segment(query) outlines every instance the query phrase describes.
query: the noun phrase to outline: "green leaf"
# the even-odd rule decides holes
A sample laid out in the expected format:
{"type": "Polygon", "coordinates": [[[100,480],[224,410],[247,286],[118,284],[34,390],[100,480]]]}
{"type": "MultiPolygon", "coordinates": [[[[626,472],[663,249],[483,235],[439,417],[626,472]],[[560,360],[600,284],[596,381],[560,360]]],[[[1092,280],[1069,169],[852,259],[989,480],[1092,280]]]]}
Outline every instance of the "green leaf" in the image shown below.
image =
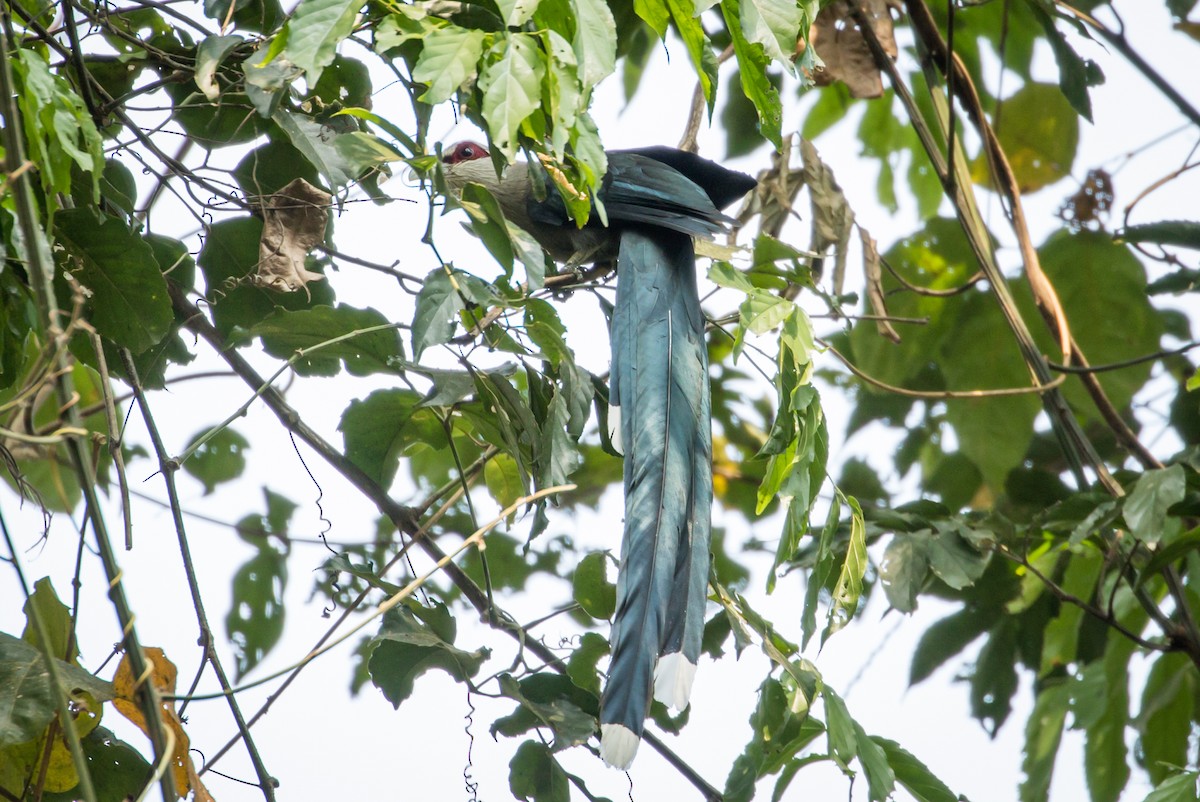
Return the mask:
{"type": "Polygon", "coordinates": [[[458,682],[464,682],[477,674],[488,654],[486,649],[468,652],[454,647],[455,629],[453,619],[444,605],[434,602],[432,607],[423,607],[415,602],[407,606],[401,605],[385,613],[379,634],[372,640],[373,648],[368,663],[372,681],[395,708],[412,695],[416,678],[433,668],[444,671],[458,682]]]}
{"type": "MultiPolygon", "coordinates": [[[[37,648],[24,641],[0,632],[0,707],[0,748],[31,741],[37,738],[57,713],[57,704],[50,677],[41,653],[37,648]]],[[[56,660],[56,667],[62,684],[61,691],[69,699],[75,698],[80,690],[103,702],[114,697],[112,685],[69,663],[56,660]]]]}
{"type": "Polygon", "coordinates": [[[1200,527],[1187,531],[1167,544],[1160,543],[1158,548],[1142,568],[1139,573],[1138,584],[1142,584],[1149,578],[1158,574],[1165,566],[1180,559],[1189,552],[1200,549],[1200,527]]]}
{"type": "MultiPolygon", "coordinates": [[[[1032,193],[1069,175],[1076,155],[1079,137],[1078,116],[1057,86],[1032,82],[1026,84],[1011,97],[1003,101],[1000,124],[996,132],[1022,193],[1032,193]]],[[[983,185],[990,185],[985,158],[981,155],[971,167],[972,178],[983,185]]]]}
{"type": "MultiPolygon", "coordinates": [[[[829,507],[826,521],[819,536],[813,569],[806,585],[805,601],[801,616],[802,646],[806,646],[814,633],[816,626],[816,614],[820,593],[831,580],[835,561],[832,546],[833,538],[840,522],[841,496],[836,493],[829,507]]],[[[776,553],[776,565],[780,564],[783,553],[782,548],[776,553]]],[[[772,586],[772,580],[768,578],[768,591],[772,586]]],[[[772,568],[772,576],[777,572],[777,568],[772,568]]]]}
{"type": "Polygon", "coordinates": [[[607,580],[607,571],[609,556],[604,552],[593,552],[586,555],[578,564],[572,576],[573,598],[591,618],[607,620],[614,614],[616,603],[616,586],[607,580]]]}
{"type": "Polygon", "coordinates": [[[388,319],[373,308],[360,309],[339,303],[336,307],[320,306],[298,311],[278,310],[249,331],[252,336],[261,336],[265,352],[281,359],[290,358],[297,350],[308,349],[339,339],[294,362],[294,367],[299,375],[333,376],[340,372],[340,362],[351,375],[364,376],[376,373],[397,373],[396,362],[403,359],[403,349],[399,334],[395,328],[377,328],[390,325],[388,319]],[[377,330],[349,336],[373,327],[377,330]]]}
{"type": "MultiPolygon", "coordinates": [[[[245,451],[250,448],[250,443],[245,437],[230,427],[226,427],[207,439],[183,464],[184,470],[202,483],[207,496],[220,484],[231,481],[241,476],[246,466],[245,451]]],[[[207,435],[210,430],[205,427],[190,439],[188,447],[207,435]]]]}
{"type": "Polygon", "coordinates": [[[112,216],[100,222],[90,209],[71,209],[60,212],[55,219],[55,237],[72,256],[71,272],[91,293],[89,304],[91,320],[101,335],[134,352],[142,352],[162,340],[170,329],[173,315],[165,281],[150,247],[143,238],[133,233],[123,221],[112,216]]]}
{"type": "MultiPolygon", "coordinates": [[[[1051,236],[1038,250],[1039,259],[1067,314],[1072,333],[1092,365],[1132,360],[1159,349],[1163,328],[1162,317],[1146,298],[1146,275],[1144,267],[1128,247],[1114,244],[1104,233],[1087,231],[1072,233],[1063,230],[1051,236]],[[1109,321],[1122,320],[1122,327],[1113,327],[1109,321]],[[1079,271],[1079,264],[1089,264],[1089,271],[1079,271]]],[[[1096,376],[1113,405],[1123,412],[1149,379],[1153,363],[1146,361],[1113,371],[1103,371],[1096,376]]],[[[1063,391],[1068,400],[1084,417],[1101,424],[1102,420],[1081,382],[1067,382],[1063,391]]],[[[1037,340],[1045,353],[1061,352],[1044,327],[1039,325],[1037,340]]],[[[1021,284],[1021,306],[1028,320],[1036,319],[1035,307],[1021,284]]]]}
{"type": "Polygon", "coordinates": [[[710,113],[715,101],[717,78],[716,60],[713,54],[706,34],[700,22],[692,0],[666,0],[666,4],[680,36],[684,43],[695,70],[710,113]]]}
{"type": "MultiPolygon", "coordinates": [[[[943,336],[941,366],[948,387],[957,390],[1028,386],[1029,376],[995,301],[985,293],[972,293],[959,309],[953,330],[939,332],[943,336]]],[[[1033,423],[1042,407],[1035,394],[1003,397],[950,399],[946,401],[946,417],[953,426],[962,452],[976,464],[988,485],[996,492],[1003,490],[1009,471],[1023,461],[1033,436],[1033,423]]]]}
{"type": "Polygon", "coordinates": [[[913,612],[917,606],[916,599],[928,575],[930,546],[928,532],[909,533],[897,533],[885,550],[879,572],[879,577],[890,605],[901,612],[913,612]]]}
{"type": "Polygon", "coordinates": [[[418,99],[429,104],[437,104],[449,99],[464,83],[475,76],[479,59],[482,54],[485,36],[484,31],[462,28],[452,25],[436,29],[423,39],[421,54],[412,73],[413,80],[427,84],[430,88],[418,99]]]}
{"type": "Polygon", "coordinates": [[[1057,28],[1050,14],[1035,3],[1030,3],[1029,8],[1042,27],[1055,56],[1059,71],[1059,85],[1063,94],[1080,116],[1092,122],[1092,106],[1088,88],[1104,83],[1104,76],[1095,62],[1081,58],[1070,45],[1067,40],[1057,28]]]}
{"type": "Polygon", "coordinates": [[[221,64],[244,40],[241,36],[231,35],[210,35],[203,40],[197,49],[194,79],[197,86],[210,101],[216,101],[222,91],[216,80],[216,74],[221,64]]]}
{"type": "Polygon", "coordinates": [[[1012,698],[1018,688],[1017,661],[1019,618],[1011,616],[1000,619],[980,651],[970,681],[970,701],[973,716],[979,720],[990,734],[994,735],[1004,723],[1011,712],[1012,698]]]}
{"type": "Polygon", "coordinates": [[[511,791],[516,798],[533,802],[569,802],[570,792],[568,777],[547,746],[536,741],[524,741],[518,749],[510,763],[509,783],[511,791]]]}
{"type": "Polygon", "coordinates": [[[1121,229],[1118,236],[1122,241],[1134,243],[1152,243],[1162,245],[1170,245],[1200,250],[1200,222],[1192,221],[1158,221],[1151,223],[1131,226],[1121,229]]]}
{"type": "Polygon", "coordinates": [[[750,43],[761,45],[768,56],[782,65],[790,71],[795,72],[792,60],[800,32],[802,14],[799,3],[783,0],[740,0],[740,24],[745,37],[750,43]]]}
{"type": "Polygon", "coordinates": [[[285,39],[282,55],[305,72],[307,84],[311,87],[316,85],[324,68],[334,60],[338,44],[351,33],[357,13],[363,5],[362,0],[300,0],[280,35],[285,39]]]}
{"type": "Polygon", "coordinates": [[[1169,776],[1172,766],[1187,765],[1193,706],[1197,685],[1192,665],[1186,656],[1178,653],[1167,653],[1158,657],[1151,667],[1141,698],[1141,707],[1136,722],[1139,735],[1137,752],[1140,762],[1154,783],[1160,783],[1169,776]]]}
{"type": "MultiPolygon", "coordinates": [[[[94,789],[99,800],[116,800],[135,799],[146,785],[146,778],[152,774],[153,768],[134,747],[116,737],[113,732],[101,726],[97,726],[82,739],[81,743],[94,789]]],[[[78,788],[56,793],[46,792],[41,798],[46,802],[73,802],[80,798],[78,788]]]]}
{"type": "Polygon", "coordinates": [[[960,797],[954,793],[920,761],[894,741],[874,736],[872,740],[884,750],[889,765],[894,773],[895,779],[919,802],[957,802],[960,797]]]}
{"type": "Polygon", "coordinates": [[[478,184],[469,184],[463,188],[459,203],[471,219],[469,226],[471,231],[478,236],[488,250],[505,271],[506,276],[511,275],[513,260],[513,239],[508,225],[498,201],[488,189],[478,184]]]}
{"type": "Polygon", "coordinates": [[[1068,686],[1062,683],[1046,684],[1037,695],[1034,706],[1026,725],[1025,733],[1026,737],[1022,767],[1025,776],[1019,787],[1019,799],[1023,802],[1047,802],[1055,764],[1064,727],[1069,697],[1068,686]]]}
{"type": "Polygon", "coordinates": [[[204,12],[207,17],[222,22],[229,18],[230,5],[234,6],[232,19],[240,29],[265,34],[274,31],[284,16],[279,0],[204,0],[204,12]]]}
{"type": "Polygon", "coordinates": [[[1128,752],[1125,741],[1125,733],[1129,717],[1129,662],[1133,647],[1112,643],[1098,667],[1102,669],[1105,682],[1101,705],[1089,705],[1095,720],[1087,726],[1085,748],[1085,775],[1092,802],[1117,802],[1129,779],[1128,752]]]}
{"type": "Polygon", "coordinates": [[[463,275],[443,268],[435,268],[424,280],[417,297],[411,331],[414,358],[419,360],[426,348],[448,342],[455,330],[458,312],[464,308],[463,298],[458,290],[456,276],[463,275]]]}
{"type": "Polygon", "coordinates": [[[515,502],[524,493],[524,487],[516,461],[506,454],[501,453],[493,457],[484,467],[485,482],[492,497],[501,508],[506,508],[515,502]]]}
{"type": "Polygon", "coordinates": [[[542,421],[537,458],[540,468],[540,486],[547,487],[564,484],[580,462],[580,457],[577,449],[569,434],[570,412],[567,399],[562,391],[556,391],[545,416],[542,421]]]}
{"type": "Polygon", "coordinates": [[[760,685],[758,703],[750,718],[751,739],[733,765],[726,781],[724,799],[728,802],[745,802],[755,794],[755,780],[778,772],[780,776],[772,799],[778,800],[794,776],[795,770],[808,759],[797,760],[797,756],[825,731],[821,724],[808,716],[808,696],[815,688],[800,688],[788,674],[783,682],[768,676],[760,685]]]}
{"type": "MultiPolygon", "coordinates": [[[[1077,605],[1062,604],[1055,618],[1048,622],[1044,630],[1041,663],[1039,675],[1044,677],[1061,670],[1077,660],[1080,626],[1085,612],[1077,605]]],[[[1063,591],[1081,599],[1092,600],[1104,564],[1103,555],[1095,549],[1087,548],[1071,553],[1061,584],[1063,591]]],[[[1052,568],[1058,557],[1053,554],[1053,560],[1048,567],[1052,568]]],[[[1036,580],[1040,586],[1045,584],[1040,580],[1036,580]]]]}
{"type": "Polygon", "coordinates": [[[896,777],[883,746],[869,737],[857,721],[853,723],[855,734],[858,760],[867,777],[868,785],[868,797],[873,802],[885,802],[894,792],[896,777]]]}
{"type": "Polygon", "coordinates": [[[865,527],[861,510],[856,499],[850,497],[848,501],[851,508],[851,524],[846,556],[832,594],[832,604],[829,614],[829,623],[822,637],[823,641],[844,626],[854,615],[857,610],[863,587],[863,581],[868,564],[865,537],[865,527]]]}
{"type": "Polygon", "coordinates": [[[291,517],[298,507],[296,503],[284,496],[264,487],[263,491],[266,504],[266,514],[251,513],[240,519],[236,526],[238,536],[245,542],[259,549],[274,547],[273,538],[285,551],[289,542],[288,525],[291,517]]]}
{"type": "Polygon", "coordinates": [[[1168,468],[1146,471],[1138,480],[1133,490],[1125,500],[1123,515],[1134,537],[1149,543],[1157,542],[1173,528],[1178,526],[1179,521],[1167,522],[1167,512],[1170,507],[1182,501],[1186,490],[1186,482],[1182,465],[1174,465],[1168,468]]]}
{"type": "Polygon", "coordinates": [[[826,723],[828,729],[829,749],[845,766],[857,755],[857,742],[856,725],[840,696],[826,685],[821,691],[825,703],[826,723]]]}
{"type": "Polygon", "coordinates": [[[792,302],[768,291],[756,288],[739,307],[740,323],[745,329],[756,335],[764,334],[779,326],[793,313],[795,306],[792,302]]]}
{"type": "Polygon", "coordinates": [[[950,658],[961,652],[984,632],[991,623],[991,618],[977,609],[965,608],[932,623],[922,635],[914,651],[909,676],[909,684],[914,685],[927,678],[950,658]]]}
{"type": "Polygon", "coordinates": [[[49,637],[49,654],[72,664],[76,662],[79,655],[73,636],[73,623],[70,609],[59,600],[49,577],[43,577],[35,582],[34,591],[25,602],[23,609],[27,623],[22,634],[22,640],[36,647],[41,643],[37,627],[34,622],[32,612],[36,610],[49,637]]]}
{"type": "Polygon", "coordinates": [[[600,659],[609,653],[609,644],[600,634],[589,632],[581,637],[580,644],[567,660],[567,674],[576,686],[599,697],[601,693],[601,682],[597,667],[600,659]]]}
{"type": "Polygon", "coordinates": [[[1200,780],[1200,772],[1192,771],[1183,771],[1163,782],[1145,798],[1144,802],[1196,802],[1200,797],[1200,790],[1197,785],[1200,780]]]}
{"type": "MultiPolygon", "coordinates": [[[[665,36],[671,15],[665,0],[634,0],[633,5],[635,12],[661,39],[665,36]]],[[[627,90],[627,97],[632,95],[627,90]]]]}
{"type": "Polygon", "coordinates": [[[101,136],[86,105],[64,77],[52,73],[40,50],[23,47],[10,56],[18,85],[15,93],[25,130],[28,160],[38,167],[36,175],[40,176],[48,211],[52,213],[58,208],[57,193],[70,194],[72,186],[72,169],[76,167],[91,178],[90,195],[99,202],[99,179],[104,167],[104,161],[101,136]]]}
{"type": "Polygon", "coordinates": [[[269,118],[277,112],[283,99],[287,96],[291,86],[303,73],[302,69],[280,54],[268,59],[270,53],[267,48],[260,48],[242,63],[245,91],[247,99],[261,118],[269,118]]]}
{"type": "Polygon", "coordinates": [[[482,116],[487,122],[491,140],[509,161],[514,160],[517,149],[519,128],[526,118],[541,106],[541,83],[545,68],[541,52],[530,35],[522,33],[513,33],[494,45],[491,56],[495,58],[484,69],[479,81],[479,87],[482,94],[482,116]]]}
{"type": "Polygon", "coordinates": [[[929,540],[929,557],[930,567],[939,578],[952,588],[960,590],[973,584],[984,574],[990,553],[982,553],[972,546],[962,536],[957,525],[939,525],[939,532],[929,540]]]}
{"type": "Polygon", "coordinates": [[[287,136],[291,143],[335,190],[344,187],[359,176],[367,165],[360,158],[351,158],[344,147],[338,145],[351,137],[353,133],[339,133],[335,128],[317,121],[309,116],[280,109],[271,118],[287,136]]]}
{"type": "Polygon", "coordinates": [[[519,28],[532,18],[539,5],[539,0],[497,0],[496,4],[505,26],[509,28],[519,28]]]}
{"type": "Polygon", "coordinates": [[[398,467],[401,451],[411,442],[412,434],[406,435],[405,427],[416,411],[421,399],[415,391],[395,389],[381,389],[373,392],[365,399],[352,401],[346,408],[338,427],[343,435],[346,456],[370,477],[385,488],[390,486],[398,467]]]}
{"type": "Polygon", "coordinates": [[[596,731],[596,718],[595,697],[578,688],[568,677],[551,673],[532,674],[518,682],[510,675],[504,674],[499,677],[500,694],[516,701],[520,704],[514,713],[496,720],[491,729],[493,735],[499,733],[511,737],[537,727],[549,727],[554,734],[553,751],[560,751],[586,742],[596,731]]]}
{"type": "Polygon", "coordinates": [[[283,633],[286,611],[283,599],[287,581],[287,566],[284,556],[268,548],[260,548],[259,552],[239,568],[233,578],[231,606],[225,620],[226,633],[236,657],[236,672],[239,680],[254,668],[278,642],[283,633]]]}
{"type": "Polygon", "coordinates": [[[574,36],[572,44],[578,65],[580,81],[585,92],[614,71],[617,52],[617,37],[616,24],[608,4],[602,0],[571,0],[576,19],[574,36]]]}

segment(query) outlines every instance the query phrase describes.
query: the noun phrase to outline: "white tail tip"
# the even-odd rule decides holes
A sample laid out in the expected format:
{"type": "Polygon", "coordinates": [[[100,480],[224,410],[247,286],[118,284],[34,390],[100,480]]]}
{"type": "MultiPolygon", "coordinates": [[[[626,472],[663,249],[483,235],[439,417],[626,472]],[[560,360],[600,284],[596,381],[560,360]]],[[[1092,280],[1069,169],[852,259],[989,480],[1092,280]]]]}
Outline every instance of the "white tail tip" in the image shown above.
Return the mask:
{"type": "Polygon", "coordinates": [[[682,652],[674,652],[659,658],[655,669],[654,698],[675,711],[681,711],[687,706],[698,664],[686,660],[682,652]]]}
{"type": "Polygon", "coordinates": [[[613,449],[619,454],[623,456],[623,445],[621,437],[621,410],[619,406],[610,403],[608,410],[608,433],[613,449]]]}
{"type": "Polygon", "coordinates": [[[640,743],[640,737],[622,724],[601,724],[601,739],[600,756],[608,766],[624,770],[628,769],[634,759],[640,743]]]}

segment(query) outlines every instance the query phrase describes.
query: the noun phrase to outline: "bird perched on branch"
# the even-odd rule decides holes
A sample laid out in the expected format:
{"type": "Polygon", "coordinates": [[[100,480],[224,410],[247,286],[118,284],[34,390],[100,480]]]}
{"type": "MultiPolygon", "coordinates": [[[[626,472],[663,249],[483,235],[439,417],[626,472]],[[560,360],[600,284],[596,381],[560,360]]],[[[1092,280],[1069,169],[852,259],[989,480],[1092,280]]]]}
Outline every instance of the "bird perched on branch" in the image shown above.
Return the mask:
{"type": "Polygon", "coordinates": [[[493,194],[508,220],[531,234],[555,260],[572,264],[615,262],[619,281],[611,326],[612,357],[608,427],[613,448],[624,455],[625,523],[611,642],[612,657],[601,705],[601,756],[609,765],[627,769],[639,745],[651,697],[677,710],[686,708],[700,652],[710,561],[710,522],[712,495],[710,403],[704,321],[697,288],[693,237],[712,238],[734,221],[719,211],[756,186],[752,178],[685,151],[656,147],[608,152],[608,171],[597,193],[605,211],[607,226],[595,214],[579,228],[544,174],[516,161],[498,178],[487,148],[475,142],[460,142],[443,157],[447,184],[456,193],[469,183],[481,184],[493,194]]]}

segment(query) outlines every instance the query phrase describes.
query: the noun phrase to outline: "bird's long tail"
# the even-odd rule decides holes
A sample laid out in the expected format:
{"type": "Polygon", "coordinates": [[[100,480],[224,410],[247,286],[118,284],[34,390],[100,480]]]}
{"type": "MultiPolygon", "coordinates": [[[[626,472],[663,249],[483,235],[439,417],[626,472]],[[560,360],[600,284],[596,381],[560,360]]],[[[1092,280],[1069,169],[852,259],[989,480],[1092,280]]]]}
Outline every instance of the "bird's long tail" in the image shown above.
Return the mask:
{"type": "Polygon", "coordinates": [[[601,755],[608,764],[626,769],[639,746],[651,695],[677,709],[685,708],[700,650],[709,565],[709,540],[712,491],[710,406],[703,318],[696,285],[694,249],[690,236],[660,228],[634,229],[623,231],[619,256],[617,301],[612,324],[611,415],[614,444],[624,450],[625,525],[612,636],[612,658],[601,707],[601,755]]]}

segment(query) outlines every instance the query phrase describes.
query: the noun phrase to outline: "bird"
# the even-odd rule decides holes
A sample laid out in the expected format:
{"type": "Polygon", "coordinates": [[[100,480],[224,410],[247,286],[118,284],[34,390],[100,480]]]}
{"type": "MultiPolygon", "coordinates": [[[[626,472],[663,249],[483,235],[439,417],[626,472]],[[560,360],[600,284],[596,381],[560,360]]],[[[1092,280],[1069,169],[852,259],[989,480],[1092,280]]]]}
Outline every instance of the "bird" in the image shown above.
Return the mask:
{"type": "Polygon", "coordinates": [[[615,451],[623,455],[625,514],[608,673],[600,704],[601,758],[610,766],[627,770],[637,752],[652,697],[674,710],[683,710],[688,703],[700,653],[711,558],[712,452],[710,397],[704,320],[697,287],[694,238],[713,238],[735,222],[721,211],[757,185],[755,179],[684,150],[661,146],[607,151],[608,166],[587,224],[578,227],[543,171],[532,170],[527,162],[515,161],[499,177],[486,146],[464,140],[443,153],[442,165],[449,190],[457,194],[469,183],[481,184],[493,194],[506,218],[533,236],[554,260],[571,266],[616,264],[617,292],[610,327],[612,358],[609,383],[608,435],[615,451]]]}

